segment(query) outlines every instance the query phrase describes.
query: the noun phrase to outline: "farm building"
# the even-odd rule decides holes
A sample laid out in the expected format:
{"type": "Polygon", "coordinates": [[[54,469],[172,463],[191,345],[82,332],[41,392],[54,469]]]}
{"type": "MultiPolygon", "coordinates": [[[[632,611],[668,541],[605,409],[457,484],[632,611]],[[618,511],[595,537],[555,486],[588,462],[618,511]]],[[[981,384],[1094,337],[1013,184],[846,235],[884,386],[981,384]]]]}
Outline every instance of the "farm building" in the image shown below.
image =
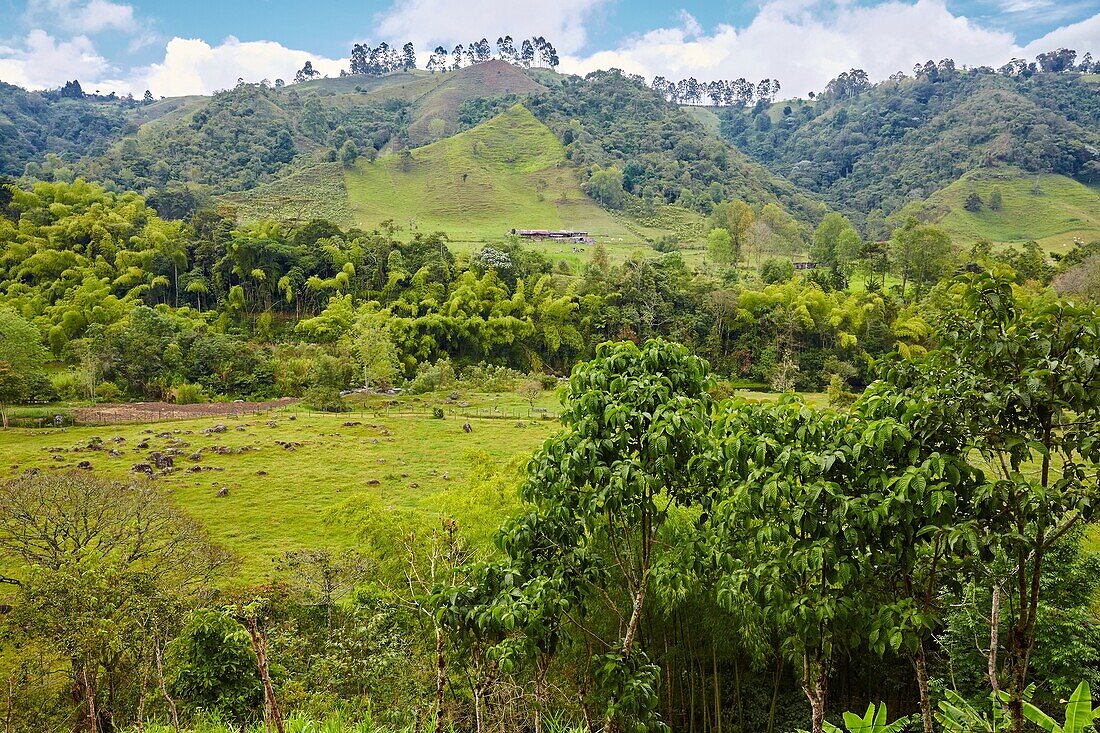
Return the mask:
{"type": "Polygon", "coordinates": [[[585,243],[593,243],[594,241],[586,231],[572,230],[545,230],[523,229],[513,229],[511,233],[524,239],[537,240],[547,239],[585,243]]]}

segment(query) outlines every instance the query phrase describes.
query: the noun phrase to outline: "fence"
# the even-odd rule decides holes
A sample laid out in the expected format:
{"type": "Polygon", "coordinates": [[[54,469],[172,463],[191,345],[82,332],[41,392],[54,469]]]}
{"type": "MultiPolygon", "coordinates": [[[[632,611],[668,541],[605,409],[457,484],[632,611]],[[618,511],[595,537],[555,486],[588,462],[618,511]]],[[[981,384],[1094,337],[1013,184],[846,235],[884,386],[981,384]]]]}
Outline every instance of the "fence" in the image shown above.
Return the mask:
{"type": "MultiPolygon", "coordinates": [[[[87,426],[103,426],[136,423],[150,423],[207,418],[234,420],[268,415],[273,409],[286,406],[291,403],[270,404],[228,405],[224,403],[211,403],[207,405],[114,405],[101,409],[86,407],[71,411],[59,412],[54,416],[12,417],[11,427],[46,428],[50,427],[87,426]]],[[[321,411],[301,407],[284,415],[302,415],[308,417],[332,417],[346,420],[389,417],[416,417],[435,418],[435,409],[443,409],[443,418],[521,420],[558,420],[560,414],[540,407],[514,406],[455,407],[444,404],[438,405],[383,404],[366,406],[349,405],[350,409],[340,412],[321,411]]]]}

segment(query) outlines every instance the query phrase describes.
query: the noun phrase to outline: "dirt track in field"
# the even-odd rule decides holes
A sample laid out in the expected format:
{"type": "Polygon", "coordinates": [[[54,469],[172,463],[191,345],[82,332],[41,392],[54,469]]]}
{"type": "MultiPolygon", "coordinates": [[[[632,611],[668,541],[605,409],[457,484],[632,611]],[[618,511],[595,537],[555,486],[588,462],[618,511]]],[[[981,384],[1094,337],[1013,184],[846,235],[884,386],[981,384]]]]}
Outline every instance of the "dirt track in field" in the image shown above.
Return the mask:
{"type": "Polygon", "coordinates": [[[106,404],[77,408],[72,410],[77,424],[108,424],[128,422],[148,422],[206,417],[230,417],[263,411],[285,406],[295,402],[295,398],[283,398],[276,400],[261,402],[229,402],[194,404],[183,405],[161,402],[106,404]]]}

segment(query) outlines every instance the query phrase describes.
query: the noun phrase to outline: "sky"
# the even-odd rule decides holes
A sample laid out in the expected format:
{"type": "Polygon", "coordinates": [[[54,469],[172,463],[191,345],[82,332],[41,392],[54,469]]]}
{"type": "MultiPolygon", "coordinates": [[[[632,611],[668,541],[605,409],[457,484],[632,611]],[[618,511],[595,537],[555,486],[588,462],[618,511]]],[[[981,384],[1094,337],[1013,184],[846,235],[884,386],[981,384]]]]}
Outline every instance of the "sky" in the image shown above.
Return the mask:
{"type": "Polygon", "coordinates": [[[650,78],[658,74],[668,77],[779,79],[783,98],[820,90],[840,72],[861,67],[876,81],[925,61],[951,57],[960,65],[1000,65],[1015,57],[1030,57],[1053,48],[1068,47],[1100,57],[1100,0],[687,0],[668,2],[625,0],[318,0],[310,3],[273,0],[0,0],[0,80],[28,88],[52,88],[77,78],[85,90],[141,95],[148,88],[156,97],[209,93],[245,81],[289,79],[309,59],[324,75],[339,75],[353,43],[414,43],[424,62],[426,49],[509,34],[518,39],[539,34],[555,44],[561,58],[560,72],[579,73],[615,67],[650,78]]]}

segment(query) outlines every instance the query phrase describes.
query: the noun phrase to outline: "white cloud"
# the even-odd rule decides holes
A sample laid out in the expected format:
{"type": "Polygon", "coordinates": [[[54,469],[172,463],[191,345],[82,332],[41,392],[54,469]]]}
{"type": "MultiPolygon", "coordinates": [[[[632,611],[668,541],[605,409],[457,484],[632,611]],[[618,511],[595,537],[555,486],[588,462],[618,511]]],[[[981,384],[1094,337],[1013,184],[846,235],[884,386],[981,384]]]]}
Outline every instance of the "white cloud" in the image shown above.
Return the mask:
{"type": "MultiPolygon", "coordinates": [[[[91,41],[86,36],[77,36],[66,41],[59,41],[43,30],[37,29],[29,33],[18,48],[0,47],[0,80],[30,89],[38,89],[58,86],[71,79],[90,80],[101,79],[110,69],[108,61],[97,53],[91,41]]],[[[88,83],[85,90],[92,91],[95,87],[88,83]]]]}
{"type": "MultiPolygon", "coordinates": [[[[946,9],[945,0],[889,0],[873,6],[850,0],[764,0],[753,20],[743,29],[724,24],[709,30],[684,11],[676,27],[660,28],[625,39],[612,49],[584,55],[586,27],[610,0],[566,0],[529,6],[521,0],[470,0],[460,8],[447,0],[399,0],[379,18],[377,41],[414,41],[424,58],[426,48],[508,33],[518,38],[542,34],[556,44],[562,57],[561,71],[575,73],[615,67],[650,78],[658,74],[670,77],[780,79],[785,97],[822,89],[829,79],[851,68],[863,68],[876,81],[898,70],[910,72],[914,63],[951,57],[960,65],[999,65],[1014,57],[1030,57],[1061,45],[1100,56],[1100,14],[1058,29],[1022,48],[1008,32],[987,29],[946,9]]],[[[29,88],[55,87],[76,77],[86,89],[138,94],[149,88],[157,96],[205,94],[234,85],[239,77],[251,83],[265,78],[290,80],[308,59],[323,75],[336,76],[347,60],[331,59],[269,41],[241,41],[232,36],[215,45],[200,39],[173,38],[166,43],[163,61],[146,66],[120,70],[99,53],[88,35],[99,30],[130,28],[131,44],[149,44],[154,38],[147,25],[135,19],[131,6],[107,0],[32,0],[28,14],[64,9],[74,12],[68,21],[88,32],[58,37],[38,27],[8,47],[0,46],[0,79],[29,88]]],[[[1046,0],[1005,0],[1022,5],[1046,0]]]]}
{"type": "Polygon", "coordinates": [[[1076,23],[1056,29],[1029,44],[1022,51],[1028,57],[1032,57],[1040,53],[1059,48],[1069,48],[1077,50],[1080,58],[1086,52],[1092,52],[1094,56],[1100,55],[1100,13],[1076,23]]]}
{"type": "Polygon", "coordinates": [[[110,30],[132,33],[137,32],[142,27],[136,19],[133,6],[106,0],[30,0],[27,5],[26,18],[31,24],[45,24],[76,34],[94,34],[110,30]]]}
{"type": "Polygon", "coordinates": [[[910,72],[915,63],[951,57],[960,65],[999,65],[1034,48],[1047,51],[1051,44],[1071,44],[1081,52],[1100,47],[1100,15],[1052,33],[1022,50],[1011,33],[983,28],[965,17],[953,15],[942,0],[894,0],[870,6],[838,0],[767,0],[749,25],[741,29],[722,24],[708,34],[688,15],[678,27],[656,29],[622,43],[618,48],[585,56],[571,55],[563,58],[561,70],[578,73],[615,67],[650,78],[658,74],[676,78],[692,76],[702,79],[744,77],[753,80],[776,77],[783,85],[783,96],[804,95],[812,90],[821,90],[830,79],[851,68],[862,68],[876,81],[900,70],[910,72]]]}
{"type": "Polygon", "coordinates": [[[449,0],[396,0],[389,9],[378,16],[374,42],[402,43],[411,40],[419,48],[427,48],[442,44],[449,47],[485,37],[492,41],[503,35],[511,35],[516,39],[540,35],[552,42],[560,52],[573,52],[583,47],[587,39],[586,24],[593,14],[606,4],[607,0],[558,0],[554,2],[529,2],[525,0],[467,0],[461,4],[449,0]]]}
{"type": "Polygon", "coordinates": [[[167,43],[164,60],[138,71],[127,84],[127,90],[139,95],[147,88],[158,96],[172,96],[204,94],[234,86],[240,77],[249,82],[280,78],[289,82],[306,61],[312,61],[315,69],[324,75],[336,76],[346,64],[343,59],[327,59],[305,51],[292,49],[271,41],[243,42],[231,36],[215,47],[199,39],[173,38],[167,43]]]}

